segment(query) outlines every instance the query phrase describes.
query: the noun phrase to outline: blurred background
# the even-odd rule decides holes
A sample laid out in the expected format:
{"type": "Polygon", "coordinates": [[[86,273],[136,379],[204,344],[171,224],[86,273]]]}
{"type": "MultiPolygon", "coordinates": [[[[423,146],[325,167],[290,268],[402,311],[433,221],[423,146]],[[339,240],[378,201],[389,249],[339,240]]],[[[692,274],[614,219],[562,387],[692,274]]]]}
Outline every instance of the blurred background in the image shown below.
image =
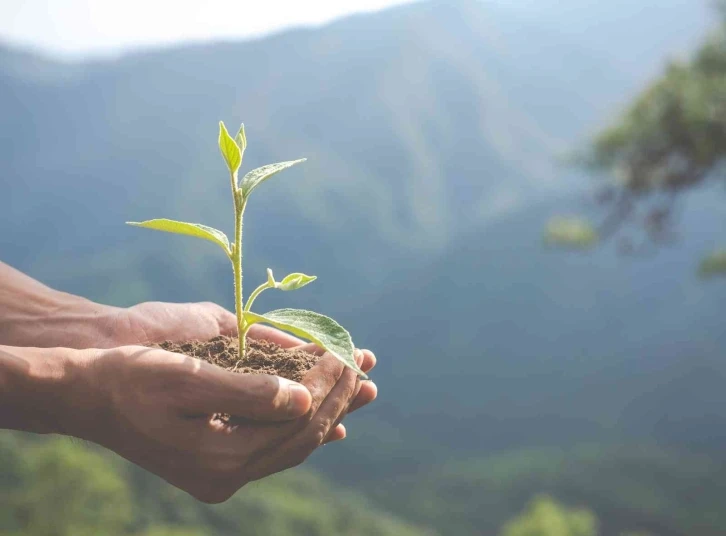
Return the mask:
{"type": "Polygon", "coordinates": [[[0,259],[54,287],[122,307],[144,300],[213,301],[233,308],[231,274],[226,259],[207,243],[132,229],[124,221],[164,217],[200,222],[231,232],[233,225],[226,170],[217,148],[217,122],[245,123],[249,142],[244,168],[305,156],[309,162],[263,185],[246,216],[245,275],[262,282],[265,268],[316,274],[320,281],[300,292],[265,296],[259,307],[301,306],[332,315],[351,331],[356,345],[376,351],[379,401],[349,419],[347,441],[321,449],[305,467],[247,486],[223,506],[206,506],[100,449],[63,439],[0,433],[0,536],[107,536],[294,535],[711,536],[726,534],[726,199],[723,158],[726,153],[726,9],[706,0],[439,0],[408,2],[186,2],[3,0],[0,12],[0,259]]]}

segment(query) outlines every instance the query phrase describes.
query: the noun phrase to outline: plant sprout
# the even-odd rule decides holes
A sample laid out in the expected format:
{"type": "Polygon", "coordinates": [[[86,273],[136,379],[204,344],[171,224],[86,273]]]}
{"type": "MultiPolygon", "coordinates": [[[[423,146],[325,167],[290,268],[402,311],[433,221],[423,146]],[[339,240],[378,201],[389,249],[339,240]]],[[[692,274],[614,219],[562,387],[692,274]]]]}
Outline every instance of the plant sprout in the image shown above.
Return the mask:
{"type": "Polygon", "coordinates": [[[140,222],[126,222],[131,225],[201,238],[213,242],[222,248],[232,264],[234,279],[235,309],[237,319],[239,344],[238,366],[245,358],[246,336],[251,326],[257,323],[265,323],[304,338],[323,348],[360,375],[366,377],[354,360],[354,347],[349,333],[333,319],[311,311],[291,309],[280,309],[261,315],[252,312],[251,307],[256,298],[266,289],[274,288],[284,291],[296,290],[314,281],[316,277],[298,273],[289,274],[280,281],[276,281],[271,270],[267,268],[267,281],[258,286],[250,295],[245,305],[243,297],[242,245],[243,235],[243,215],[250,195],[255,188],[277,173],[305,161],[302,159],[266,165],[248,172],[240,181],[238,175],[247,143],[243,124],[233,139],[222,122],[219,123],[219,147],[229,171],[235,214],[235,234],[233,244],[222,231],[203,225],[164,219],[157,219],[140,222]]]}

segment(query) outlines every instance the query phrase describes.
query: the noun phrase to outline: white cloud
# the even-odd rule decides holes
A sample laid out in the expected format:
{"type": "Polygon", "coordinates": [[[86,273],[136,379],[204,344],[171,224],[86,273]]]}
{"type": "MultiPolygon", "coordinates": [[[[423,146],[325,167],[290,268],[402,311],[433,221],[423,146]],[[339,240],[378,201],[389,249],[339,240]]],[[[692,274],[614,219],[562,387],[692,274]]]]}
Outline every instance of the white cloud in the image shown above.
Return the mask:
{"type": "Polygon", "coordinates": [[[68,57],[118,53],[133,48],[167,45],[179,42],[240,38],[262,35],[292,26],[321,24],[350,13],[376,10],[412,0],[317,0],[295,1],[273,0],[9,0],[1,0],[0,5],[0,40],[42,49],[53,54],[68,57]]]}

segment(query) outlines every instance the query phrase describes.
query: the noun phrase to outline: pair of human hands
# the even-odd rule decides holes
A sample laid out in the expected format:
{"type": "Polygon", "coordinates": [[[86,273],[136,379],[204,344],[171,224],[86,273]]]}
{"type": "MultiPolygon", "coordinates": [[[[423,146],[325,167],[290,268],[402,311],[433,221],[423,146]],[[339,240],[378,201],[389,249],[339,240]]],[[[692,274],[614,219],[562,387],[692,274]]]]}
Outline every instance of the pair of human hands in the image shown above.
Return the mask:
{"type": "MultiPolygon", "coordinates": [[[[67,374],[76,391],[68,413],[75,415],[60,431],[101,444],[207,503],[223,502],[247,483],[300,464],[320,445],[346,437],[342,417],[375,399],[377,392],[373,382],[361,382],[354,372],[326,353],[299,384],[274,376],[233,373],[194,358],[140,345],[167,340],[206,340],[218,335],[236,335],[236,316],[213,303],[175,304],[148,302],[126,309],[102,307],[95,309],[65,309],[59,318],[79,317],[92,318],[93,329],[51,329],[40,346],[78,347],[81,358],[74,361],[67,374]],[[235,417],[229,425],[212,418],[216,413],[226,413],[235,417]]],[[[300,346],[310,351],[322,353],[315,345],[304,345],[298,339],[272,328],[254,325],[249,336],[266,339],[288,348],[300,346]]],[[[355,350],[359,366],[367,373],[376,365],[372,352],[355,350]]]]}

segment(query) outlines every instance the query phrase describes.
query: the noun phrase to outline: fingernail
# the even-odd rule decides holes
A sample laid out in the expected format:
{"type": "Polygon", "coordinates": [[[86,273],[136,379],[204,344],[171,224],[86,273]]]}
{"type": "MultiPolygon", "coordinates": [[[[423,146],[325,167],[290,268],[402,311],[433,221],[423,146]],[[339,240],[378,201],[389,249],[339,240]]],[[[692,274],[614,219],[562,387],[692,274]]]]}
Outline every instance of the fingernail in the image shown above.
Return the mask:
{"type": "Polygon", "coordinates": [[[291,382],[288,387],[289,395],[287,409],[288,415],[292,417],[301,416],[307,412],[311,402],[311,396],[307,388],[300,384],[291,382]]]}

